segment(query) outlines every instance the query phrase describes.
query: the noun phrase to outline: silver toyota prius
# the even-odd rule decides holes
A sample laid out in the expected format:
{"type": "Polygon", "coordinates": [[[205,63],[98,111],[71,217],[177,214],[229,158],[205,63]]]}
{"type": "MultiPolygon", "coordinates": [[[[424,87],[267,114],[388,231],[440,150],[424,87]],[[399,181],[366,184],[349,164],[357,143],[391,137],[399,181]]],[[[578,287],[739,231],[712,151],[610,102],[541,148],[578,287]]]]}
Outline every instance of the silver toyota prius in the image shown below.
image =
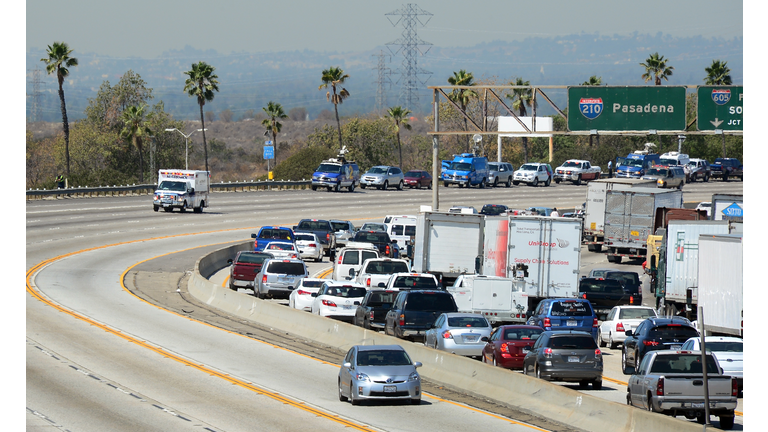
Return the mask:
{"type": "Polygon", "coordinates": [[[364,400],[404,400],[416,405],[420,404],[421,398],[421,388],[420,377],[416,369],[423,364],[419,362],[413,362],[403,348],[398,345],[356,345],[351,348],[346,355],[341,366],[338,378],[338,392],[340,401],[350,401],[353,405],[357,405],[364,400]]]}

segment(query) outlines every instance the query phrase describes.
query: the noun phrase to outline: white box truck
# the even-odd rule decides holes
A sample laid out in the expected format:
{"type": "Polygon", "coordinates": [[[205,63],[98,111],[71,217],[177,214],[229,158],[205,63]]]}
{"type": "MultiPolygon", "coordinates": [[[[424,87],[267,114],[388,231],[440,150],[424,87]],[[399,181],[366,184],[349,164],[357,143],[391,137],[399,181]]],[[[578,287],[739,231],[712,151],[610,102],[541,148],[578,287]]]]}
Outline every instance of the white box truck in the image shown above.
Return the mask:
{"type": "Polygon", "coordinates": [[[698,304],[704,311],[704,329],[707,335],[725,335],[743,337],[743,238],[741,234],[731,234],[727,235],[699,235],[698,304]]]}
{"type": "Polygon", "coordinates": [[[180,170],[172,169],[160,169],[158,176],[158,186],[154,193],[153,208],[156,212],[161,208],[167,212],[171,212],[176,207],[182,212],[191,209],[196,213],[201,213],[204,207],[209,207],[209,197],[210,175],[209,171],[180,170]]]}
{"type": "Polygon", "coordinates": [[[526,313],[528,309],[528,295],[521,290],[521,285],[515,283],[513,279],[509,278],[481,275],[461,275],[455,280],[454,284],[446,289],[453,295],[459,312],[474,313],[482,315],[493,325],[518,323],[524,324],[526,320],[526,313]]]}
{"type": "Polygon", "coordinates": [[[517,281],[523,293],[528,295],[528,309],[533,310],[540,300],[553,297],[577,297],[578,291],[581,245],[581,221],[573,218],[538,216],[487,216],[485,222],[485,235],[482,275],[508,277],[517,281]]]}
{"type": "Polygon", "coordinates": [[[604,230],[604,245],[607,250],[608,261],[614,263],[620,263],[623,257],[634,258],[646,258],[648,235],[653,234],[655,215],[657,208],[683,208],[682,190],[668,190],[653,188],[634,188],[629,190],[610,190],[606,192],[604,230]]]}
{"type": "Polygon", "coordinates": [[[444,287],[450,286],[460,274],[478,274],[483,254],[484,216],[477,214],[449,213],[426,211],[417,217],[415,241],[412,270],[419,273],[432,273],[439,277],[444,287]]]}
{"type": "Polygon", "coordinates": [[[604,241],[604,227],[607,192],[611,190],[628,190],[639,187],[653,188],[657,183],[653,180],[649,180],[626,178],[611,178],[607,179],[600,179],[589,182],[587,188],[587,194],[585,206],[585,212],[582,244],[586,244],[589,251],[600,252],[604,241]]]}
{"type": "Polygon", "coordinates": [[[699,242],[700,235],[729,234],[730,225],[728,221],[719,221],[701,220],[697,221],[685,220],[672,220],[667,224],[665,239],[665,273],[664,277],[665,283],[663,287],[657,294],[659,301],[659,308],[666,315],[675,315],[679,312],[685,310],[695,316],[695,306],[698,302],[699,242]],[[689,310],[689,303],[692,310],[689,310]]]}

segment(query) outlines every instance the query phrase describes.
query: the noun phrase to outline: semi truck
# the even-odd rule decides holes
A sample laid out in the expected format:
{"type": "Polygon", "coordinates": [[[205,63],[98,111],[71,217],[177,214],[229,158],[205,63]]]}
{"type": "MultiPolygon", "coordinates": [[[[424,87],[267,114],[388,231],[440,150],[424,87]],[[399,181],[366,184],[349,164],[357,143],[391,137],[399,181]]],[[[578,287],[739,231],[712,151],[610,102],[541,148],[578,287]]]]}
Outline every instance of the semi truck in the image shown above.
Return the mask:
{"type": "Polygon", "coordinates": [[[158,186],[154,193],[153,204],[153,209],[156,213],[161,207],[166,212],[170,212],[177,207],[182,213],[191,208],[196,213],[201,213],[204,207],[209,207],[209,196],[210,172],[189,170],[161,169],[158,175],[158,186]]]}
{"type": "Polygon", "coordinates": [[[513,279],[521,292],[528,296],[528,309],[533,310],[542,299],[554,297],[577,297],[579,289],[579,282],[581,223],[577,218],[565,218],[541,216],[487,216],[485,220],[481,275],[496,276],[513,279]]]}
{"type": "Polygon", "coordinates": [[[444,287],[452,285],[456,278],[462,274],[479,274],[483,256],[484,231],[485,215],[460,213],[450,213],[427,211],[418,215],[417,219],[412,268],[414,272],[436,274],[444,287]]]}
{"type": "Polygon", "coordinates": [[[685,313],[689,319],[696,315],[696,310],[695,306],[698,302],[699,244],[699,235],[729,234],[730,226],[729,221],[689,220],[670,220],[665,230],[660,230],[663,236],[654,280],[656,284],[654,289],[660,314],[670,316],[685,313]]]}
{"type": "Polygon", "coordinates": [[[600,179],[589,182],[587,188],[587,194],[585,206],[585,212],[582,244],[587,245],[589,251],[596,252],[601,252],[604,242],[604,230],[606,202],[607,191],[616,190],[629,190],[640,187],[651,188],[655,188],[655,181],[639,179],[626,179],[613,178],[609,179],[600,179]]]}
{"type": "Polygon", "coordinates": [[[526,313],[528,309],[528,295],[522,291],[522,286],[510,278],[481,275],[461,275],[455,280],[454,284],[446,289],[453,295],[459,312],[476,313],[485,317],[492,325],[509,324],[524,324],[526,320],[526,313]]]}
{"type": "Polygon", "coordinates": [[[634,258],[645,258],[647,250],[647,240],[649,235],[654,233],[654,225],[656,210],[663,207],[670,208],[683,208],[682,191],[678,190],[662,190],[655,188],[634,188],[629,190],[610,190],[606,192],[604,220],[604,246],[607,250],[607,258],[609,262],[620,263],[623,257],[634,258]]]}
{"type": "Polygon", "coordinates": [[[743,337],[743,236],[739,234],[702,235],[699,236],[698,297],[698,304],[704,312],[704,330],[707,335],[722,335],[743,337]]]}

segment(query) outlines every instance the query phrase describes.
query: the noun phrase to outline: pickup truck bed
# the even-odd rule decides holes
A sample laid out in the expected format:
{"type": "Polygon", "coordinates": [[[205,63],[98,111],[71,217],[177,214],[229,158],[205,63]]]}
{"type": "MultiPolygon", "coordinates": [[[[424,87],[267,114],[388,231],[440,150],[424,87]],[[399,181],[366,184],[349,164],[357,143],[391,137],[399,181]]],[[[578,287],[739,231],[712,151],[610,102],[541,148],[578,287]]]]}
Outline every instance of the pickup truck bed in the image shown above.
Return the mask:
{"type": "Polygon", "coordinates": [[[590,278],[582,278],[579,284],[579,297],[589,300],[595,312],[598,316],[605,315],[615,306],[635,304],[640,304],[640,301],[635,302],[633,296],[627,294],[619,281],[614,279],[590,278]]]}

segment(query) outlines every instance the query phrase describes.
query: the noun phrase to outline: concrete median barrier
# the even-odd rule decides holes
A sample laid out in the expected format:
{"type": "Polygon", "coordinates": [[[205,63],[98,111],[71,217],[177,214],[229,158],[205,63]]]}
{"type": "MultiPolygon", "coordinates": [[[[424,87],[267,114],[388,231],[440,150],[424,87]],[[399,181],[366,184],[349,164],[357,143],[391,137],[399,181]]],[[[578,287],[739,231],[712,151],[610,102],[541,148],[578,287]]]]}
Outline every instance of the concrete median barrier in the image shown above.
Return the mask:
{"type": "Polygon", "coordinates": [[[250,242],[220,249],[199,259],[188,283],[189,292],[199,300],[213,307],[239,317],[345,351],[353,345],[394,344],[402,345],[414,360],[424,363],[419,373],[429,380],[452,389],[495,401],[532,415],[585,431],[659,431],[692,432],[701,430],[702,426],[675,418],[649,412],[603,399],[474,360],[428,348],[422,344],[410,342],[335,320],[325,318],[270,302],[260,300],[250,295],[229,290],[209,281],[208,276],[227,266],[227,261],[239,251],[250,249],[250,242]]]}

